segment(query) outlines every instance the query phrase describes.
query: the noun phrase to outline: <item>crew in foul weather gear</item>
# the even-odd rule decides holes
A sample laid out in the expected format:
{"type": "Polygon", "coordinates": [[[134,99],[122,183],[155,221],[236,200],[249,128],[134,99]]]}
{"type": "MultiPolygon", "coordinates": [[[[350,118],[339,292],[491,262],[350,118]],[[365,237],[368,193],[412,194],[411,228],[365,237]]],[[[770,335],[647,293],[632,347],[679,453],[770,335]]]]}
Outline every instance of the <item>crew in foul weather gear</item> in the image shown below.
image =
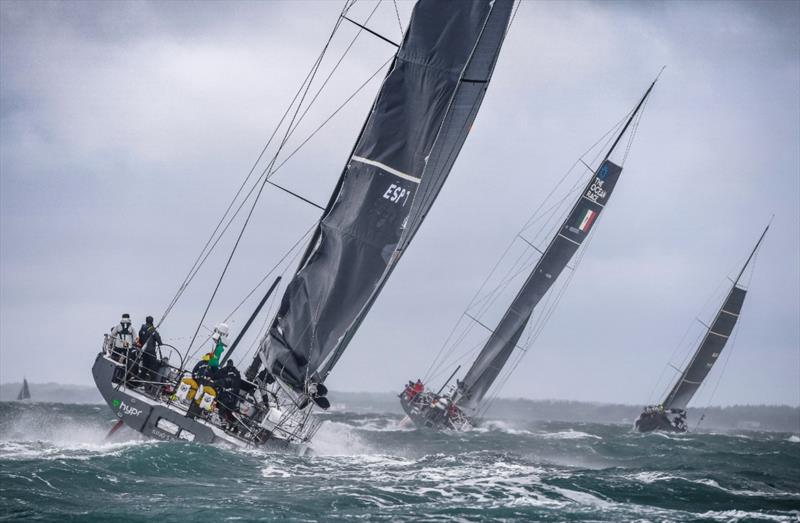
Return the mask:
{"type": "Polygon", "coordinates": [[[214,370],[210,367],[209,362],[212,356],[212,353],[207,353],[201,357],[201,358],[194,367],[192,371],[192,377],[197,383],[202,385],[213,382],[215,376],[214,370]]]}
{"type": "Polygon", "coordinates": [[[231,412],[235,411],[241,386],[241,376],[239,371],[234,365],[232,361],[228,360],[225,366],[218,371],[216,382],[215,382],[220,392],[217,398],[220,414],[224,419],[230,423],[234,420],[231,412]]]}
{"type": "MultiPolygon", "coordinates": [[[[135,346],[135,334],[129,314],[124,313],[121,318],[120,323],[114,326],[110,331],[113,341],[114,360],[121,362],[125,362],[126,366],[125,371],[129,376],[136,373],[132,369],[136,362],[137,358],[137,350],[135,346]]],[[[119,380],[122,379],[122,370],[118,369],[115,373],[115,379],[119,380]]]]}
{"type": "Polygon", "coordinates": [[[111,330],[111,335],[114,341],[114,348],[117,353],[122,356],[126,355],[127,350],[133,347],[134,345],[135,332],[131,325],[131,320],[129,314],[123,313],[119,324],[114,326],[111,330]]]}
{"type": "Polygon", "coordinates": [[[139,331],[139,343],[142,348],[141,378],[146,381],[153,381],[161,365],[156,353],[156,347],[162,345],[162,340],[160,335],[154,325],[152,316],[147,316],[145,323],[141,327],[139,331]]]}

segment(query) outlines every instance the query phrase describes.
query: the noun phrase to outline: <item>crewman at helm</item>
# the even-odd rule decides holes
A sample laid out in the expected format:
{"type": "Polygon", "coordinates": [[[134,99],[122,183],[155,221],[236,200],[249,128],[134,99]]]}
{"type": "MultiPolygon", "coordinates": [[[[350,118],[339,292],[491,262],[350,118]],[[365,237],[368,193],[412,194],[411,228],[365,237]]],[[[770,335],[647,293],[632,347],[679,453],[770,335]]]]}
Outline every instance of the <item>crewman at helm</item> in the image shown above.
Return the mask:
{"type": "Polygon", "coordinates": [[[228,339],[229,329],[226,323],[221,323],[216,326],[210,340],[214,343],[214,348],[211,356],[208,362],[209,367],[217,369],[219,366],[220,357],[226,346],[228,346],[228,339]]]}

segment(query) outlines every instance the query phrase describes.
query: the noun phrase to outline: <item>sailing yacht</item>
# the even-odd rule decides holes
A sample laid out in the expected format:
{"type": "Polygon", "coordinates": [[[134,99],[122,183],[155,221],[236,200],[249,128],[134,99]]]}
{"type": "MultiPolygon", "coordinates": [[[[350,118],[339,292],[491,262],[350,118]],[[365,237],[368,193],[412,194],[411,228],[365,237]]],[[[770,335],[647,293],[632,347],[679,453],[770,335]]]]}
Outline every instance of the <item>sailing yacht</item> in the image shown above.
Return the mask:
{"type": "MultiPolygon", "coordinates": [[[[325,381],[341,357],[424,220],[446,180],[473,123],[486,93],[511,17],[513,0],[464,0],[457,2],[419,0],[371,109],[296,269],[284,290],[279,307],[243,379],[238,383],[233,404],[221,405],[213,388],[189,382],[185,356],[178,366],[168,366],[145,379],[130,370],[130,355],[118,354],[108,336],[93,366],[93,376],[101,394],[124,424],[148,436],[165,440],[185,440],[209,443],[220,441],[239,446],[292,446],[304,453],[320,423],[311,413],[315,407],[328,408],[325,381]]],[[[349,22],[376,36],[375,32],[347,15],[354,2],[347,1],[335,28],[349,22]]],[[[236,341],[224,357],[229,358],[236,341]]]]}
{"type": "Polygon", "coordinates": [[[26,378],[23,378],[23,383],[21,388],[17,396],[17,401],[27,400],[31,398],[31,396],[28,383],[26,378]]]}
{"type": "Polygon", "coordinates": [[[589,180],[583,188],[564,221],[556,229],[545,249],[535,249],[542,254],[494,329],[473,317],[470,318],[491,332],[465,375],[448,392],[442,393],[461,368],[458,366],[437,392],[424,390],[424,384],[419,381],[415,383],[410,382],[400,394],[401,405],[409,418],[420,428],[461,430],[474,426],[484,404],[484,398],[493,386],[513,354],[518,350],[526,350],[518,344],[535,309],[551,288],[589,235],[607,204],[622,172],[622,166],[609,159],[627,133],[636,129],[643,108],[658,78],[648,88],[619,131],[597,167],[590,174],[589,180]]]}
{"type": "Polygon", "coordinates": [[[769,228],[769,224],[764,230],[730,288],[724,301],[717,311],[713,322],[706,329],[703,338],[692,357],[675,382],[664,400],[659,404],[645,407],[633,426],[638,432],[648,432],[656,430],[674,432],[687,432],[686,416],[688,404],[699,389],[719,357],[733,332],[739,318],[747,291],[741,283],[741,279],[759,248],[769,228]]]}

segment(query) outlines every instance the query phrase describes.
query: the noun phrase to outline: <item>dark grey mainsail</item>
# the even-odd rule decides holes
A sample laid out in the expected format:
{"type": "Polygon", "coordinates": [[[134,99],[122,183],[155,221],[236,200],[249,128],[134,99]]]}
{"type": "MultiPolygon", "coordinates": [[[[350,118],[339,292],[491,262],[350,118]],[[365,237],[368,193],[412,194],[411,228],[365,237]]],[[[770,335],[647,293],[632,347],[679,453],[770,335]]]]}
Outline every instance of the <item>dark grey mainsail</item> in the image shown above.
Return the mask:
{"type": "Polygon", "coordinates": [[[767,226],[734,282],[725,300],[711,325],[707,329],[702,341],[691,360],[662,404],[665,409],[685,410],[693,396],[697,391],[719,357],[734,329],[744,302],[747,291],[738,284],[741,278],[763,239],[770,226],[767,226]]]}
{"type": "Polygon", "coordinates": [[[17,399],[19,401],[29,399],[31,397],[28,383],[26,378],[23,379],[23,384],[18,394],[17,399]]]}
{"type": "Polygon", "coordinates": [[[452,2],[419,0],[404,39],[307,250],[292,281],[288,285],[275,320],[260,346],[260,354],[273,374],[298,391],[312,378],[322,382],[342,353],[426,215],[446,179],[481,104],[509,23],[513,0],[479,0],[452,2]]]}
{"type": "Polygon", "coordinates": [[[608,159],[635,118],[655,85],[655,80],[647,90],[612,144],[600,166],[585,187],[566,219],[562,224],[511,304],[459,385],[457,404],[468,409],[475,409],[491,387],[516,347],[535,308],[580,247],[609,200],[623,168],[608,159]]]}

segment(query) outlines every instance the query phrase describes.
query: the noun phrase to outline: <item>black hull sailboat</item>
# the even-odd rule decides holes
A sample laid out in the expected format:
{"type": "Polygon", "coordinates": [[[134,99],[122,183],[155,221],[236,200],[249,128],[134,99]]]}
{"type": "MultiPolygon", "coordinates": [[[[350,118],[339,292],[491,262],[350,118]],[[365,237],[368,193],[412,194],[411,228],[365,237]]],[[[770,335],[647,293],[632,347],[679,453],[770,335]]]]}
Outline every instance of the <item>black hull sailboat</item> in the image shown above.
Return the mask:
{"type": "Polygon", "coordinates": [[[657,78],[648,88],[613,141],[596,169],[591,169],[592,174],[563,222],[556,230],[545,250],[535,249],[542,254],[494,330],[483,324],[491,333],[462,380],[456,380],[456,385],[447,393],[441,393],[458,372],[458,366],[438,392],[426,392],[421,381],[409,382],[400,395],[401,406],[416,426],[421,428],[461,430],[475,425],[484,398],[492,387],[514,352],[520,348],[519,341],[537,307],[583,244],[609,200],[623,168],[609,159],[627,131],[637,127],[642,108],[656,83],[657,78]]]}
{"type": "MultiPolygon", "coordinates": [[[[465,0],[457,2],[419,0],[368,116],[294,274],[286,286],[279,307],[264,336],[227,413],[220,415],[212,386],[187,391],[187,373],[182,359],[180,366],[145,370],[138,361],[139,372],[130,372],[130,355],[115,353],[114,344],[108,337],[93,367],[94,382],[123,424],[157,439],[229,443],[241,446],[297,447],[303,453],[321,423],[312,413],[314,407],[329,408],[324,382],[344,352],[427,215],[444,184],[474,122],[486,92],[511,18],[513,0],[465,0]]],[[[374,35],[373,31],[345,16],[355,2],[347,2],[335,28],[345,20],[374,35]]],[[[237,339],[222,359],[230,358],[237,339]]],[[[243,329],[248,328],[258,308],[243,329]]]]}
{"type": "Polygon", "coordinates": [[[688,404],[699,389],[719,357],[733,332],[739,317],[747,291],[740,282],[744,273],[760,246],[769,228],[767,225],[732,285],[724,301],[717,312],[714,321],[708,326],[700,344],[689,363],[684,369],[662,403],[645,407],[643,411],[634,423],[635,430],[642,432],[660,431],[673,432],[686,432],[688,429],[686,420],[688,404]]]}

